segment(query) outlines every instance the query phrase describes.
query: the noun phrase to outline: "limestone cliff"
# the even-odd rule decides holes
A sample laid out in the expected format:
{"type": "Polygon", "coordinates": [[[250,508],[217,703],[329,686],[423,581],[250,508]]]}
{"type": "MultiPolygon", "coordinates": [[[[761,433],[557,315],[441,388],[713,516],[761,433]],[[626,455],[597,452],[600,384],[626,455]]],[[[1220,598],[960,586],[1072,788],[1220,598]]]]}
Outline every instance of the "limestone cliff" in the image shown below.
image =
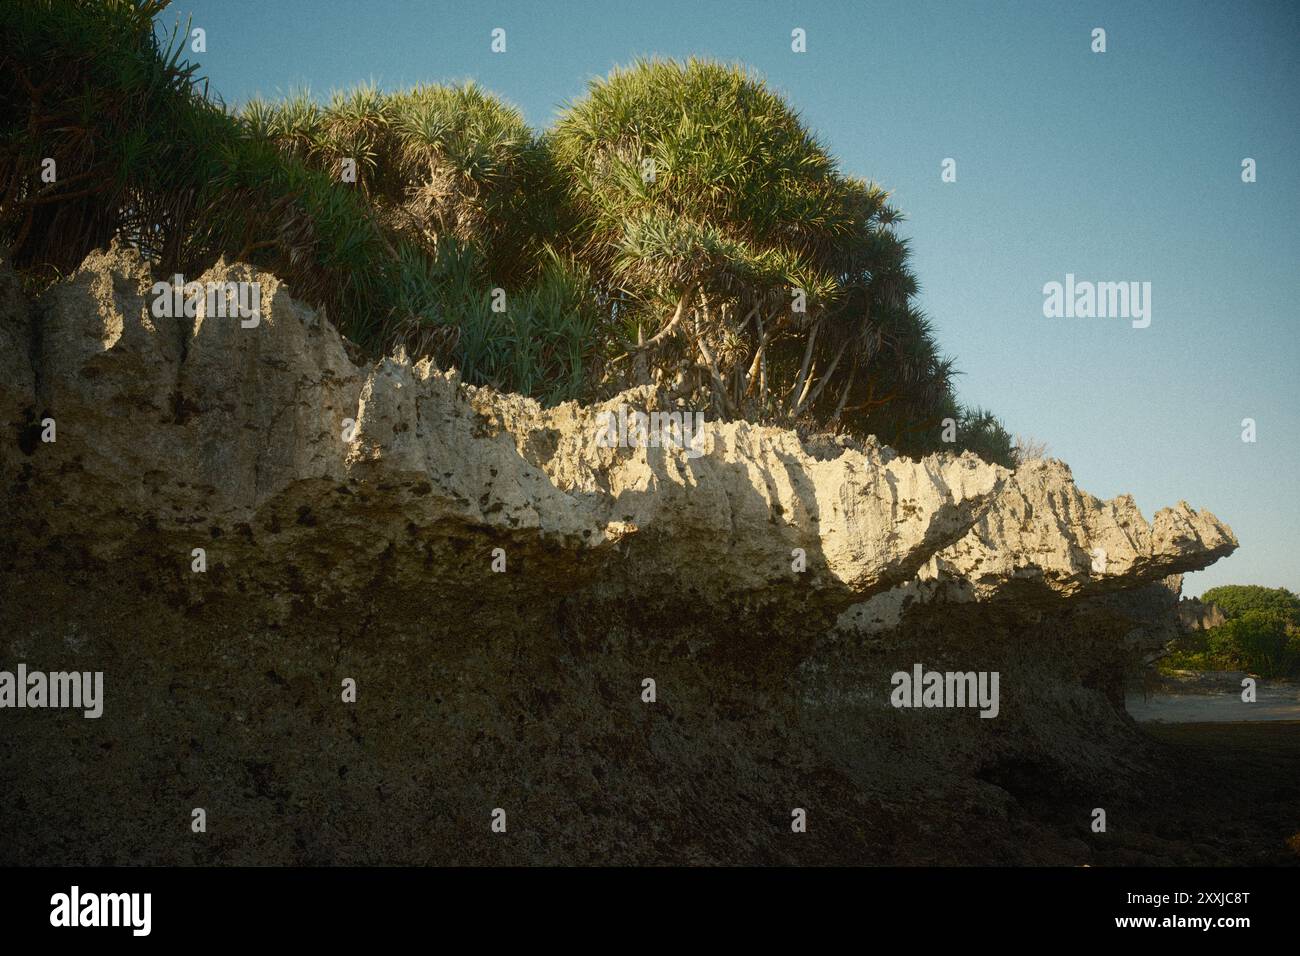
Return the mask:
{"type": "Polygon", "coordinates": [[[259,282],[261,315],[254,326],[226,316],[154,317],[154,278],[131,250],[112,248],[31,302],[7,266],[0,266],[0,471],[7,502],[0,528],[0,665],[105,671],[105,715],[97,721],[49,711],[0,711],[4,862],[923,862],[938,820],[956,860],[1003,852],[1008,860],[1066,860],[1078,847],[1015,848],[1005,768],[1035,767],[1092,807],[1144,747],[1118,700],[1119,673],[1164,578],[1211,564],[1237,546],[1225,524],[1182,503],[1147,522],[1127,496],[1103,502],[1076,488],[1066,465],[1046,461],[1011,472],[966,455],[910,460],[872,442],[816,439],[746,423],[706,423],[697,447],[605,447],[602,415],[655,407],[654,391],[630,391],[602,405],[543,408],[531,400],[463,385],[455,374],[397,356],[366,365],[330,325],[271,276],[220,263],[198,282],[259,282]],[[943,670],[999,671],[1003,705],[992,721],[967,710],[900,710],[889,706],[890,674],[918,663],[943,670]],[[209,833],[189,832],[190,808],[207,809],[209,833]],[[789,832],[793,807],[808,809],[808,833],[789,832]],[[508,811],[508,834],[489,832],[490,811],[508,811]],[[357,702],[339,699],[343,679],[356,680],[357,702]]]}

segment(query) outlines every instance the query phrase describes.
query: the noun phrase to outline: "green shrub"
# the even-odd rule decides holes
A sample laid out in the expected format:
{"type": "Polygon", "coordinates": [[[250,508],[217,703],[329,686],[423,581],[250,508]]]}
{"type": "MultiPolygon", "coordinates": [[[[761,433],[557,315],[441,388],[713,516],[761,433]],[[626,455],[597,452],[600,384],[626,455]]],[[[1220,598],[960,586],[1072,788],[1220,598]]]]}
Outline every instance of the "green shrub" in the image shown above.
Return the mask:
{"type": "Polygon", "coordinates": [[[1204,652],[1197,652],[1175,647],[1164,657],[1159,662],[1159,670],[1167,673],[1174,670],[1204,671],[1233,668],[1218,664],[1204,652]]]}
{"type": "Polygon", "coordinates": [[[874,434],[908,454],[939,449],[944,416],[964,419],[970,427],[959,434],[956,448],[984,446],[1009,465],[1012,452],[978,411],[963,412],[952,399],[953,362],[939,354],[929,321],[916,308],[906,242],[893,230],[900,217],[881,187],[844,174],[792,109],[757,77],[740,67],[696,59],[684,62],[643,59],[590,83],[587,94],[568,106],[547,138],[577,226],[567,239],[592,269],[602,299],[611,303],[612,328],[621,334],[628,376],[636,379],[638,358],[654,367],[662,380],[686,375],[695,395],[705,395],[717,414],[874,434]]]}
{"type": "Polygon", "coordinates": [[[1249,610],[1230,620],[1215,630],[1224,632],[1222,639],[1223,645],[1245,669],[1264,677],[1283,677],[1290,673],[1298,662],[1294,654],[1293,633],[1288,632],[1290,624],[1287,615],[1274,611],[1249,610]]]}
{"type": "Polygon", "coordinates": [[[1286,614],[1276,611],[1249,610],[1217,627],[1204,631],[1194,631],[1173,642],[1161,664],[1163,668],[1202,670],[1243,670],[1268,678],[1286,677],[1300,671],[1300,628],[1293,624],[1286,614]]]}
{"type": "Polygon", "coordinates": [[[157,25],[168,0],[0,0],[0,240],[27,281],[68,272],[115,237],[134,246],[163,274],[198,275],[222,256],[273,272],[373,357],[398,347],[459,367],[466,380],[553,401],[602,396],[633,382],[656,379],[726,416],[875,435],[908,455],[967,448],[1004,465],[1014,462],[1010,437],[991,413],[961,407],[953,393],[954,363],[939,353],[929,320],[916,309],[906,243],[893,229],[900,217],[881,187],[844,174],[787,103],[747,70],[711,62],[642,61],[595,82],[544,137],[534,134],[518,111],[474,85],[422,86],[390,94],[366,84],[319,103],[303,92],[276,103],[256,99],[233,114],[212,99],[183,53],[187,33],[157,25]],[[57,161],[58,180],[47,185],[38,176],[47,156],[57,161]],[[958,423],[955,444],[940,441],[947,417],[958,423]],[[356,160],[356,182],[342,181],[343,160],[356,160]],[[497,289],[505,291],[507,310],[493,311],[497,289]]]}
{"type": "Polygon", "coordinates": [[[1201,597],[1202,602],[1216,604],[1228,618],[1237,617],[1249,611],[1278,612],[1286,616],[1291,623],[1300,625],[1300,597],[1285,588],[1270,588],[1254,585],[1226,585],[1207,590],[1201,597]]]}
{"type": "Polygon", "coordinates": [[[346,159],[355,163],[356,187],[376,208],[386,227],[431,251],[440,239],[450,238],[475,247],[489,276],[503,286],[526,282],[540,270],[542,249],[549,233],[554,231],[555,180],[545,151],[518,111],[472,83],[455,86],[421,85],[389,95],[368,84],[335,94],[322,106],[302,92],[276,103],[255,98],[237,113],[252,133],[272,143],[285,154],[337,179],[346,159]]]}
{"type": "Polygon", "coordinates": [[[134,246],[164,274],[198,275],[221,257],[253,263],[284,278],[296,296],[326,311],[338,329],[374,356],[398,346],[462,367],[467,379],[549,399],[590,393],[584,362],[599,349],[590,295],[578,298],[565,270],[544,246],[550,179],[544,154],[519,114],[474,87],[420,87],[391,97],[364,86],[320,106],[301,94],[278,104],[255,102],[234,117],[206,97],[192,64],[181,61],[184,35],[166,37],[153,28],[163,0],[0,0],[0,237],[19,269],[65,274],[114,236],[134,246]],[[495,286],[524,308],[508,323],[485,309],[495,286]],[[358,183],[342,183],[338,163],[345,155],[358,159],[358,183]],[[55,159],[59,179],[46,186],[38,176],[44,157],[55,159]]]}

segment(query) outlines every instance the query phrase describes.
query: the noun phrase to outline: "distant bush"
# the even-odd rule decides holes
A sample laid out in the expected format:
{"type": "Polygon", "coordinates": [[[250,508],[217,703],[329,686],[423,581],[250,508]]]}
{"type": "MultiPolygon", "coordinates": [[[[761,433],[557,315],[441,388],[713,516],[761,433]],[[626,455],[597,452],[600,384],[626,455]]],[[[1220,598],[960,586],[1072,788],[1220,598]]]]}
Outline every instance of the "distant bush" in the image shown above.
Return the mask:
{"type": "Polygon", "coordinates": [[[1015,462],[1019,465],[1029,462],[1042,460],[1046,459],[1048,452],[1048,446],[1046,442],[1032,437],[1018,434],[1014,439],[1013,446],[1015,462]]]}
{"type": "Polygon", "coordinates": [[[1223,633],[1211,639],[1220,641],[1224,653],[1231,654],[1243,668],[1264,677],[1281,677],[1289,675],[1299,661],[1296,656],[1297,630],[1284,613],[1250,610],[1214,629],[1223,633]]]}
{"type": "Polygon", "coordinates": [[[1277,612],[1283,614],[1294,624],[1300,624],[1300,597],[1285,588],[1270,588],[1254,585],[1227,585],[1209,589],[1201,597],[1202,602],[1216,604],[1229,619],[1251,611],[1277,612]]]}
{"type": "Polygon", "coordinates": [[[1205,631],[1197,631],[1180,638],[1170,646],[1170,652],[1161,662],[1163,667],[1199,670],[1222,669],[1245,670],[1263,677],[1286,677],[1300,672],[1300,599],[1287,589],[1232,585],[1210,589],[1201,597],[1204,602],[1216,604],[1228,618],[1222,625],[1205,631]]]}
{"type": "Polygon", "coordinates": [[[1178,670],[1199,671],[1233,669],[1231,665],[1219,663],[1204,646],[1203,632],[1197,632],[1197,635],[1178,638],[1170,644],[1166,655],[1158,661],[1158,670],[1165,672],[1178,670]]]}

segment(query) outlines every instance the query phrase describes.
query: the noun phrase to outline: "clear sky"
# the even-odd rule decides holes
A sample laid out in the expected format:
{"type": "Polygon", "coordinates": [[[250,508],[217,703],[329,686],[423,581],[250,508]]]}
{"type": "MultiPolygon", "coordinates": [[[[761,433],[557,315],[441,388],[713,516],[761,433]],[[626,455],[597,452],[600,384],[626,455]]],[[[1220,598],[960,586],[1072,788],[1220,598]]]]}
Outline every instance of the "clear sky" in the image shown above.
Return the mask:
{"type": "Polygon", "coordinates": [[[922,306],[936,322],[940,343],[960,364],[960,398],[995,410],[1011,429],[1047,441],[1050,454],[1068,461],[1080,486],[1102,498],[1131,492],[1147,515],[1182,498],[1230,523],[1242,544],[1238,554],[1186,579],[1185,594],[1225,582],[1300,588],[1300,4],[1296,0],[1120,3],[821,0],[512,0],[176,0],[162,19],[190,18],[206,31],[207,53],[195,54],[214,92],[231,104],[306,87],[319,95],[369,79],[390,90],[420,82],[475,80],[517,106],[540,129],[593,78],[640,55],[705,56],[747,64],[785,96],[849,172],[884,184],[906,216],[922,306]],[[1044,318],[1043,285],[1069,273],[1079,280],[1151,282],[1151,325],[1139,330],[1124,318],[1044,318]],[[491,30],[506,30],[506,53],[491,53],[491,30]],[[1242,183],[1242,159],[1256,160],[1257,182],[1242,183]],[[941,162],[955,158],[957,182],[941,182],[941,162]],[[1106,30],[1106,53],[1092,53],[1092,30],[1106,30]],[[794,28],[806,30],[807,52],[791,51],[794,28]],[[1244,418],[1256,420],[1257,441],[1242,442],[1244,418]]]}

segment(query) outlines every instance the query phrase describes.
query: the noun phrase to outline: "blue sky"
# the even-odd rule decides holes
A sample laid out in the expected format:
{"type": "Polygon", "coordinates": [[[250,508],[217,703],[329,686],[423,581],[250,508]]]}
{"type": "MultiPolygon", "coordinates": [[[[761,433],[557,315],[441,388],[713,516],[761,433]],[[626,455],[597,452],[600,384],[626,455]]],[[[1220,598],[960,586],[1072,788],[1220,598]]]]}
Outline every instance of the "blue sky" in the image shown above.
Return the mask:
{"type": "Polygon", "coordinates": [[[1081,487],[1103,498],[1132,492],[1145,514],[1183,498],[1231,523],[1243,546],[1236,555],[1186,579],[1185,594],[1225,582],[1300,587],[1300,2],[1023,3],[640,0],[314,2],[310,0],[176,0],[162,19],[189,18],[206,31],[207,53],[195,55],[215,92],[231,104],[306,87],[319,95],[369,79],[390,90],[417,83],[474,79],[514,104],[540,129],[593,78],[640,55],[705,56],[745,63],[785,96],[849,172],[884,184],[906,216],[922,306],[936,322],[940,343],[959,361],[961,399],[994,409],[1012,430],[1039,438],[1071,466],[1081,487]],[[1140,330],[1121,318],[1044,318],[1042,287],[1069,274],[1090,281],[1144,281],[1152,283],[1152,325],[1140,330]],[[1240,180],[1244,157],[1257,160],[1257,183],[1240,180]],[[806,30],[807,53],[791,52],[791,30],[806,30]],[[1105,28],[1107,52],[1091,52],[1091,30],[1105,28]],[[490,33],[505,28],[507,52],[492,54],[490,33]],[[941,162],[956,159],[957,182],[941,182],[941,162]],[[1243,418],[1257,421],[1257,442],[1241,441],[1243,418]]]}

